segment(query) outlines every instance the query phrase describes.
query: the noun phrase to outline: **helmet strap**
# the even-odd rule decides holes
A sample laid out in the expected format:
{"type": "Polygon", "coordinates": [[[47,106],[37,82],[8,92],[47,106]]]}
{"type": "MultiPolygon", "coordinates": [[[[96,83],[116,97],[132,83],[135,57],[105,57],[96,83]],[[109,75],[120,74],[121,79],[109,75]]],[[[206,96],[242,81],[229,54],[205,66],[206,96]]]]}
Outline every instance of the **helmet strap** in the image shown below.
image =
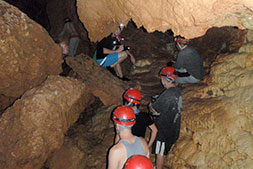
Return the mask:
{"type": "Polygon", "coordinates": [[[185,43],[183,47],[181,44],[182,43],[177,42],[177,45],[179,48],[181,50],[187,47],[187,45],[185,43]]]}

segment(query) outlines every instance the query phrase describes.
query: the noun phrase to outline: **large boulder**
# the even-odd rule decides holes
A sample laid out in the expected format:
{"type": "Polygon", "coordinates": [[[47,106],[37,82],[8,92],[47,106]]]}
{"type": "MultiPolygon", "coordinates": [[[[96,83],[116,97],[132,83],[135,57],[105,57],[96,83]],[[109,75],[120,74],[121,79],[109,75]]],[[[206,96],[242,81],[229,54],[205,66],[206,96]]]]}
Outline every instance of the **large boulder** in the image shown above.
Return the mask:
{"type": "Polygon", "coordinates": [[[42,83],[46,79],[48,75],[54,75],[58,74],[62,71],[61,66],[62,61],[60,48],[50,37],[45,29],[14,7],[1,0],[0,2],[0,28],[1,39],[0,44],[0,83],[0,111],[4,109],[9,105],[17,98],[21,96],[24,92],[42,83]]]}
{"type": "Polygon", "coordinates": [[[90,89],[93,95],[97,97],[102,101],[104,105],[121,104],[122,104],[122,95],[127,88],[129,88],[129,85],[125,83],[121,80],[114,76],[104,67],[99,66],[91,57],[82,54],[75,57],[68,57],[66,58],[66,62],[73,70],[75,72],[78,74],[78,78],[84,82],[90,89]]]}
{"type": "Polygon", "coordinates": [[[66,78],[59,76],[49,76],[49,78],[40,86],[27,91],[20,99],[15,102],[13,106],[8,108],[2,115],[0,119],[0,168],[3,169],[40,169],[50,154],[63,145],[64,141],[64,135],[69,127],[77,120],[81,112],[90,104],[93,98],[90,92],[84,83],[72,78],[66,78]]]}

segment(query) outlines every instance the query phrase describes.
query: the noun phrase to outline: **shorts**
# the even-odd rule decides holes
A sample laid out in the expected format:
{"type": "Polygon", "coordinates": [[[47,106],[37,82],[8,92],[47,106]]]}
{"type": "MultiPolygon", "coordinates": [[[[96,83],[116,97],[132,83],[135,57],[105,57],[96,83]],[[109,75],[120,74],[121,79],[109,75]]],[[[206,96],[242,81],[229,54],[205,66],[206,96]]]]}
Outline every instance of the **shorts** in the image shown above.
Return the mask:
{"type": "Polygon", "coordinates": [[[164,155],[168,155],[168,153],[170,150],[173,144],[168,143],[157,140],[155,140],[152,146],[152,154],[159,154],[163,156],[164,155]]]}
{"type": "Polygon", "coordinates": [[[97,62],[100,66],[107,67],[112,65],[117,62],[119,57],[118,52],[110,54],[109,53],[106,57],[106,59],[102,65],[99,64],[105,59],[98,59],[97,62]]]}

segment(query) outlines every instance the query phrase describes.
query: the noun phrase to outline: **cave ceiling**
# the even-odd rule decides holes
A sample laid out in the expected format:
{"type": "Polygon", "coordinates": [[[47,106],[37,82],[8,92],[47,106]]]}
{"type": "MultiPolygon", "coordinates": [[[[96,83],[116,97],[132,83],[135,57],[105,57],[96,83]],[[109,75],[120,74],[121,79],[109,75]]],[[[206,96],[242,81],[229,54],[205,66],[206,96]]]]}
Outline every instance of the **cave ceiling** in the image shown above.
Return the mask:
{"type": "Polygon", "coordinates": [[[119,23],[127,24],[132,19],[138,28],[143,26],[148,32],[152,32],[156,30],[164,32],[170,29],[173,31],[174,35],[180,35],[189,38],[199,37],[205,34],[208,29],[212,27],[234,26],[240,29],[253,29],[253,0],[211,0],[205,1],[193,0],[189,1],[183,0],[158,0],[154,1],[150,0],[87,0],[77,0],[77,9],[80,20],[82,21],[89,33],[89,38],[94,42],[99,40],[113,32],[119,23]]]}

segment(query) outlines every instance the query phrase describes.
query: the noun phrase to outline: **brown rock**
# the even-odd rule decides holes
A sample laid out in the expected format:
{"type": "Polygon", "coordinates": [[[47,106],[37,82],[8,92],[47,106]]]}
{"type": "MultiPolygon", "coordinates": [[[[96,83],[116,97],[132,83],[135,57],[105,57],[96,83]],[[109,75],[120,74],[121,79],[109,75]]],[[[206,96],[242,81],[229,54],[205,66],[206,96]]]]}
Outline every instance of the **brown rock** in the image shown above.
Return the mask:
{"type": "Polygon", "coordinates": [[[80,76],[81,80],[85,82],[85,84],[89,87],[93,94],[95,96],[99,97],[102,102],[106,105],[116,104],[121,104],[122,102],[122,95],[124,92],[129,86],[125,83],[114,76],[105,68],[104,67],[100,67],[93,59],[86,55],[80,55],[76,57],[67,57],[66,60],[67,64],[80,76]]]}
{"type": "Polygon", "coordinates": [[[199,168],[208,168],[212,169],[229,167],[234,168],[251,168],[253,162],[252,157],[253,129],[252,125],[253,97],[253,68],[252,55],[248,49],[250,50],[252,43],[245,44],[239,51],[242,52],[218,57],[212,66],[209,81],[208,79],[206,85],[191,87],[185,90],[183,95],[184,101],[182,116],[183,122],[181,128],[181,140],[186,136],[192,136],[193,142],[190,140],[179,141],[175,149],[172,150],[173,157],[168,163],[169,166],[186,165],[199,168]],[[195,146],[198,146],[198,151],[192,151],[195,146]],[[185,132],[190,130],[192,133],[185,132]],[[188,144],[187,148],[183,147],[188,144]],[[185,162],[181,162],[183,158],[185,162]],[[192,156],[188,157],[190,153],[192,156]]]}
{"type": "Polygon", "coordinates": [[[1,161],[5,162],[0,164],[0,168],[9,169],[27,168],[40,169],[50,153],[61,147],[64,140],[64,134],[67,130],[77,119],[86,106],[90,104],[90,100],[92,97],[85,84],[75,79],[56,76],[49,76],[49,78],[40,86],[26,92],[21,99],[17,100],[12,107],[8,108],[3,114],[0,120],[0,147],[1,161]]]}
{"type": "MultiPolygon", "coordinates": [[[[0,9],[1,13],[0,18],[1,20],[0,25],[1,29],[0,32],[1,36],[0,47],[0,94],[6,97],[6,101],[8,97],[12,98],[16,98],[21,96],[25,91],[34,87],[40,84],[46,79],[48,75],[54,75],[58,74],[62,71],[61,68],[62,59],[61,58],[61,50],[59,46],[55,44],[48,34],[43,28],[17,9],[8,4],[1,0],[0,5],[0,9]]],[[[5,105],[1,105],[2,109],[6,108],[9,104],[5,105]]]]}
{"type": "Polygon", "coordinates": [[[84,153],[78,149],[78,147],[73,144],[71,140],[66,138],[64,143],[61,149],[56,150],[50,157],[48,160],[47,165],[50,169],[83,169],[84,167],[84,153]]]}

